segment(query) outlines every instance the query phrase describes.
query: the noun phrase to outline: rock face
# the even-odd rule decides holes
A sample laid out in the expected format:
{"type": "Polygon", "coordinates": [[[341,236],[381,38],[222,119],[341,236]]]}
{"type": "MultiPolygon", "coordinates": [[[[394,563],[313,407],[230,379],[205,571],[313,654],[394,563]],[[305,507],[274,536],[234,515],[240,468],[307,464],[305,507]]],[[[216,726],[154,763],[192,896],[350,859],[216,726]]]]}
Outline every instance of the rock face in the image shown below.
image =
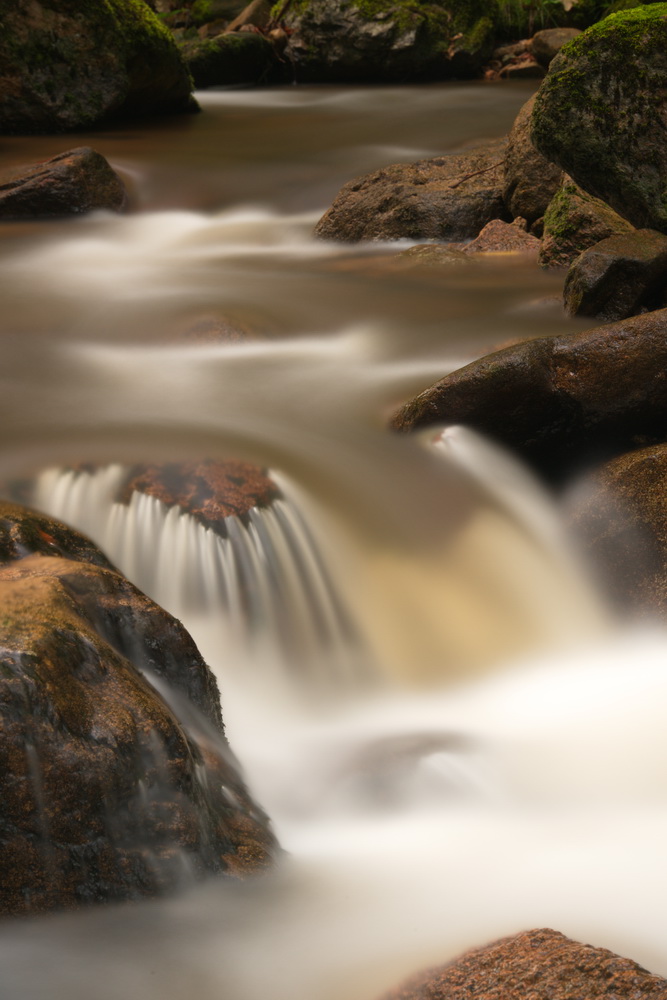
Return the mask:
{"type": "Polygon", "coordinates": [[[667,118],[664,111],[664,90],[667,77],[667,3],[657,3],[614,14],[580,34],[556,57],[536,99],[532,122],[532,141],[547,158],[558,163],[585,190],[605,201],[637,227],[667,231],[667,118]]]}
{"type": "Polygon", "coordinates": [[[88,147],[80,147],[61,154],[49,160],[26,167],[0,170],[0,219],[41,218],[83,213],[98,209],[121,211],[126,204],[127,194],[123,183],[103,156],[88,147]]]}
{"type": "Polygon", "coordinates": [[[232,515],[243,516],[253,506],[266,506],[280,495],[278,488],[259,466],[239,461],[206,461],[134,467],[120,498],[126,503],[134,490],[157,498],[169,506],[178,505],[205,526],[226,534],[224,519],[232,515]]]}
{"type": "Polygon", "coordinates": [[[652,974],[634,962],[604,949],[582,944],[550,929],[540,929],[521,933],[468,952],[448,965],[421,973],[387,996],[384,1000],[469,1000],[472,996],[488,1000],[571,1000],[576,997],[604,1000],[636,1000],[650,997],[659,1000],[667,999],[667,980],[652,974]]]}
{"type": "MultiPolygon", "coordinates": [[[[633,233],[633,227],[605,203],[584,191],[567,177],[550,202],[544,217],[542,245],[539,256],[540,264],[545,267],[567,267],[582,253],[601,241],[615,235],[633,233]]],[[[616,316],[604,318],[621,318],[616,316]]]]}
{"type": "Polygon", "coordinates": [[[535,100],[534,95],[521,109],[510,132],[505,159],[503,197],[512,216],[525,218],[530,228],[544,216],[548,206],[559,187],[563,176],[561,168],[548,160],[534,147],[530,135],[530,123],[535,100]]]}
{"type": "Polygon", "coordinates": [[[3,564],[0,568],[0,599],[3,611],[0,627],[0,854],[0,912],[14,915],[152,895],[181,885],[184,878],[212,872],[242,875],[265,867],[277,847],[265,817],[249,797],[224,739],[215,681],[183,627],[112,569],[104,567],[92,544],[49,519],[3,502],[0,507],[3,564]],[[89,556],[84,563],[60,556],[63,549],[89,556]],[[171,693],[159,693],[167,682],[171,693]],[[43,554],[53,544],[56,554],[43,554]]]}
{"type": "Polygon", "coordinates": [[[513,449],[550,480],[565,478],[590,460],[600,460],[646,445],[663,441],[667,424],[667,310],[661,310],[573,335],[541,339],[510,346],[451,373],[407,404],[392,421],[395,429],[407,431],[431,425],[464,424],[483,433],[513,449]]]}
{"type": "Polygon", "coordinates": [[[114,116],[130,116],[188,111],[194,109],[189,76],[171,35],[143,0],[108,0],[104,3],[91,3],[84,0],[19,0],[5,5],[0,18],[0,129],[5,132],[53,132],[88,127],[114,116]]]}
{"type": "Polygon", "coordinates": [[[667,235],[650,230],[637,230],[630,233],[605,239],[580,255],[571,266],[565,282],[564,299],[568,312],[573,315],[594,316],[607,321],[626,318],[641,311],[659,308],[667,302],[667,235]]]}
{"type": "Polygon", "coordinates": [[[185,40],[179,47],[197,88],[227,85],[251,85],[276,82],[286,78],[287,66],[281,63],[270,40],[261,34],[253,32],[240,31],[231,33],[219,34],[212,38],[198,38],[185,40]]]}
{"type": "Polygon", "coordinates": [[[510,221],[502,196],[503,166],[506,144],[505,140],[497,140],[466,153],[429,159],[406,165],[392,165],[346,184],[316,227],[316,237],[346,241],[411,239],[455,242],[474,238],[489,221],[498,218],[510,221]]]}
{"type": "Polygon", "coordinates": [[[560,27],[546,29],[536,32],[531,41],[531,50],[537,62],[544,67],[548,67],[563,46],[574,39],[581,33],[579,29],[573,28],[560,27]]]}
{"type": "Polygon", "coordinates": [[[631,609],[636,613],[667,618],[667,578],[664,571],[667,561],[667,445],[662,444],[622,455],[601,467],[580,484],[570,505],[570,520],[599,575],[601,584],[622,608],[631,609]]]}
{"type": "Polygon", "coordinates": [[[291,34],[287,51],[298,81],[337,82],[389,81],[404,82],[412,80],[475,75],[493,49],[493,24],[486,4],[480,0],[427,3],[398,0],[294,0],[290,5],[276,4],[273,9],[274,17],[286,6],[284,22],[291,34]]]}

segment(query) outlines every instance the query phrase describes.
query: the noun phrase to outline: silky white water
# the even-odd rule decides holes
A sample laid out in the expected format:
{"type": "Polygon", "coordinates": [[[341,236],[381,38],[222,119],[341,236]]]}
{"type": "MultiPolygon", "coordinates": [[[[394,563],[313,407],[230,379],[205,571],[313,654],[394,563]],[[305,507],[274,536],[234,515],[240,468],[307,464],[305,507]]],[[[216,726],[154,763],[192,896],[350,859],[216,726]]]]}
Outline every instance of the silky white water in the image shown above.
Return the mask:
{"type": "MultiPolygon", "coordinates": [[[[9,480],[84,461],[108,469],[88,479],[52,474],[38,502],[98,536],[110,555],[184,618],[220,679],[225,726],[254,794],[271,816],[287,855],[271,876],[241,885],[212,881],[169,900],[0,926],[3,989],[10,1000],[101,998],[261,1000],[372,1000],[406,974],[507,933],[543,925],[625,954],[666,975],[665,916],[665,637],[660,633],[627,633],[612,621],[554,507],[526,470],[465,430],[403,438],[385,430],[394,407],[453,368],[510,339],[580,329],[559,308],[562,278],[508,257],[441,274],[382,272],[383,246],[348,248],[313,242],[310,227],[342,182],[402,150],[443,152],[506,131],[527,90],[472,86],[351,90],[320,88],[209,95],[199,119],[154,130],[101,134],[93,143],[134,177],[136,214],[120,220],[103,216],[50,227],[13,227],[0,251],[3,357],[0,385],[0,472],[9,480]],[[254,647],[234,598],[233,571],[221,587],[220,542],[144,499],[119,512],[111,502],[123,463],[237,456],[274,468],[313,541],[326,581],[312,573],[292,590],[283,564],[280,594],[304,633],[298,659],[264,626],[284,627],[286,611],[273,611],[264,575],[255,574],[263,648],[254,647]],[[182,340],[183,330],[208,315],[228,317],[259,336],[242,343],[198,344],[182,340]],[[343,630],[313,624],[325,587],[343,630]],[[333,694],[311,679],[334,674],[333,694]],[[220,639],[224,616],[236,621],[220,639]]],[[[262,562],[268,529],[261,514],[238,545],[262,562]]],[[[279,508],[269,515],[272,552],[286,545],[279,508]]],[[[14,159],[55,139],[9,140],[14,159]]]]}

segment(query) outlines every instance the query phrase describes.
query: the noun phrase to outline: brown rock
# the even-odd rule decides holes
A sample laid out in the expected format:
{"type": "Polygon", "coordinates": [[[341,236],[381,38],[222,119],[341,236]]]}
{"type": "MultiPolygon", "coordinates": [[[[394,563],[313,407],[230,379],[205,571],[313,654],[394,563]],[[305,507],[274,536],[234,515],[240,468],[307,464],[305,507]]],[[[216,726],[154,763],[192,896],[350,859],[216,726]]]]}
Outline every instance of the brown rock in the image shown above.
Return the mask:
{"type": "Polygon", "coordinates": [[[92,541],[57,520],[46,515],[9,502],[0,500],[0,566],[19,559],[29,554],[48,555],[90,564],[106,569],[115,569],[92,541]]]}
{"type": "Polygon", "coordinates": [[[667,437],[667,309],[663,309],[573,335],[533,340],[489,355],[448,375],[404,406],[392,421],[395,429],[408,431],[431,425],[463,423],[507,445],[551,480],[568,476],[587,462],[611,457],[644,445],[661,442],[667,437]]]}
{"type": "Polygon", "coordinates": [[[519,253],[531,255],[536,259],[540,246],[540,241],[517,225],[504,222],[500,220],[493,220],[485,226],[476,239],[463,247],[463,252],[467,254],[488,253],[519,253]]]}
{"type": "Polygon", "coordinates": [[[516,62],[510,63],[504,67],[499,74],[500,78],[505,79],[543,79],[545,75],[545,70],[540,64],[531,59],[522,59],[516,62]]]}
{"type": "Polygon", "coordinates": [[[658,308],[667,301],[667,235],[651,230],[636,230],[631,232],[613,236],[603,240],[577,257],[569,270],[564,287],[564,300],[567,311],[572,315],[594,316],[607,321],[626,318],[643,310],[658,308]]]}
{"type": "Polygon", "coordinates": [[[567,267],[584,251],[609,237],[633,232],[633,227],[604,202],[580,189],[571,179],[566,177],[550,203],[544,216],[542,245],[539,256],[540,264],[545,267],[567,267]]]}
{"type": "Polygon", "coordinates": [[[531,40],[531,50],[534,57],[541,66],[547,68],[563,46],[582,33],[580,29],[561,27],[557,28],[545,29],[536,33],[531,40]]]}
{"type": "Polygon", "coordinates": [[[504,167],[504,180],[503,195],[507,206],[513,218],[524,217],[531,228],[543,216],[550,202],[560,185],[563,175],[560,167],[548,161],[534,146],[530,137],[530,128],[531,116],[535,98],[533,96],[520,110],[509,135],[504,167]]]}
{"type": "Polygon", "coordinates": [[[442,967],[423,972],[387,996],[385,1000],[507,1000],[599,1000],[642,1000],[649,997],[659,1000],[667,999],[667,980],[652,974],[634,962],[604,949],[582,944],[550,929],[542,929],[521,933],[468,952],[458,959],[442,967]]]}
{"type": "MultiPolygon", "coordinates": [[[[247,874],[267,865],[277,848],[266,819],[247,794],[224,737],[215,681],[183,627],[112,569],[52,556],[30,554],[0,567],[0,713],[4,722],[0,730],[0,912],[16,915],[154,895],[207,873],[247,874]]],[[[18,521],[16,507],[7,516],[18,521]]]]}
{"type": "Polygon", "coordinates": [[[667,619],[667,445],[661,444],[620,456],[596,470],[577,486],[569,506],[569,520],[587,552],[603,586],[611,598],[623,608],[667,619]]]}
{"type": "Polygon", "coordinates": [[[461,245],[453,244],[420,244],[409,248],[389,260],[410,268],[436,268],[466,265],[470,265],[471,261],[461,245]]]}
{"type": "Polygon", "coordinates": [[[410,239],[446,242],[473,239],[492,218],[508,218],[502,196],[502,182],[506,140],[497,140],[465,153],[429,159],[406,165],[392,165],[350,182],[343,187],[331,207],[318,223],[315,233],[317,237],[345,241],[410,239]]]}
{"type": "Polygon", "coordinates": [[[7,168],[0,171],[0,219],[40,218],[84,213],[97,209],[121,211],[127,202],[127,193],[121,180],[102,155],[88,147],[79,147],[63,153],[49,160],[25,167],[7,168]]]}
{"type": "Polygon", "coordinates": [[[255,506],[266,506],[280,495],[278,488],[262,469],[252,464],[239,461],[216,462],[210,459],[199,462],[192,462],[139,466],[132,469],[121,497],[121,502],[128,502],[132,491],[144,493],[157,498],[169,506],[177,504],[207,527],[211,527],[222,534],[226,533],[224,519],[232,515],[242,516],[255,506]]]}

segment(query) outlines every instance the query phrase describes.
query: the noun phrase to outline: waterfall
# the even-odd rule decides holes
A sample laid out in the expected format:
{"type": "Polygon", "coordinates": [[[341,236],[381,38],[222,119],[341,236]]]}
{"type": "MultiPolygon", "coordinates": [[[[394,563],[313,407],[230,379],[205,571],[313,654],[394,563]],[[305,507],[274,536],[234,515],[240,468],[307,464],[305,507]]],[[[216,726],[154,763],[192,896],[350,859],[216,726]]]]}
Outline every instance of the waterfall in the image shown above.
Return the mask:
{"type": "Polygon", "coordinates": [[[175,505],[169,506],[153,496],[133,491],[127,504],[116,500],[128,476],[128,468],[119,463],[91,470],[48,468],[37,477],[32,505],[86,533],[134,584],[174,616],[185,621],[205,653],[214,646],[225,651],[208,659],[233,665],[234,672],[252,670],[280,678],[288,675],[297,676],[303,688],[330,694],[359,684],[360,653],[350,620],[332,586],[308,526],[294,501],[282,495],[266,507],[252,507],[243,517],[231,516],[224,518],[224,530],[218,533],[175,505]]]}

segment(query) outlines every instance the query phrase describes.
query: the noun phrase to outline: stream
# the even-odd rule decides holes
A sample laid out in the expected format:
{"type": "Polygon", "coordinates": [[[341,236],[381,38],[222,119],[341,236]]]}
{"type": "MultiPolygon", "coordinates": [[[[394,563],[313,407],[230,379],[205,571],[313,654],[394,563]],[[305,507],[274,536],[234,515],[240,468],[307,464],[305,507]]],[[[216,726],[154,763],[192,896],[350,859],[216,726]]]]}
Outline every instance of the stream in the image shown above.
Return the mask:
{"type": "Polygon", "coordinates": [[[33,502],[90,533],[136,583],[185,622],[220,681],[226,731],[255,797],[271,817],[285,854],[272,874],[240,884],[211,879],[164,900],[0,924],[2,1000],[263,1000],[374,1000],[413,972],[505,935],[542,925],[613,950],[667,976],[667,873],[665,869],[667,749],[664,721],[666,637],[658,628],[617,623],[567,532],[555,502],[517,461],[463,428],[404,437],[385,430],[397,406],[453,369],[518,338],[575,332],[593,324],[563,316],[561,275],[509,254],[477,260],[464,267],[393,272],[384,261],[408,243],[350,246],[314,241],[312,228],[344,182],[381,166],[456,151],[506,133],[532,88],[524,84],[451,83],[409,87],[307,87],[202,92],[202,115],[120,126],[87,135],[3,138],[2,162],[19,165],[88,143],[108,158],[130,188],[131,211],[57,222],[3,224],[0,243],[0,325],[4,362],[0,379],[0,480],[39,478],[33,502]],[[245,631],[242,611],[223,615],[217,580],[233,595],[234,583],[214,542],[144,503],[120,517],[109,499],[128,462],[235,457],[273,469],[286,498],[271,515],[253,514],[251,540],[231,537],[256,576],[258,629],[245,631]],[[248,335],[231,343],[196,342],[183,334],[215,317],[248,335]],[[58,469],[82,461],[103,467],[97,477],[77,478],[58,469]],[[285,574],[277,604],[270,589],[285,574]]]}

